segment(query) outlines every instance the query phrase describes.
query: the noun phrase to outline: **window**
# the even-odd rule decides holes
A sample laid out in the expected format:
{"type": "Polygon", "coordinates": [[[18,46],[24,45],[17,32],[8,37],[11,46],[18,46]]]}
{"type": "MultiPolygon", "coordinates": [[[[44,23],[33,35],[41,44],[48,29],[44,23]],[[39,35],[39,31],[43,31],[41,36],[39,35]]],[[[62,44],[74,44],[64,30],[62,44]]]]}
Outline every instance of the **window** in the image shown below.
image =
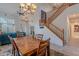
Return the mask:
{"type": "Polygon", "coordinates": [[[14,19],[9,19],[5,17],[0,17],[0,29],[1,29],[3,33],[15,32],[15,24],[14,19]]]}

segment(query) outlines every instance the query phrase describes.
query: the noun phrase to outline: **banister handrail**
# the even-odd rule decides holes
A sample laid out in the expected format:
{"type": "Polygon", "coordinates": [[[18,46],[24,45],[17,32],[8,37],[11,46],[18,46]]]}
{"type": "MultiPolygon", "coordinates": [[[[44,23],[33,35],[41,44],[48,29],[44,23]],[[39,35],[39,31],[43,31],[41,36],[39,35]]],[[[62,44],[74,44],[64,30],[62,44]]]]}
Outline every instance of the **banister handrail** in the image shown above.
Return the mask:
{"type": "Polygon", "coordinates": [[[63,32],[64,29],[61,29],[53,24],[50,24],[60,31],[63,32]]]}
{"type": "Polygon", "coordinates": [[[61,7],[62,9],[64,5],[62,5],[52,14],[53,15],[48,18],[49,22],[49,23],[53,20],[55,20],[53,18],[57,17],[60,13],[61,9],[61,7]]]}
{"type": "Polygon", "coordinates": [[[75,3],[70,4],[68,3],[63,3],[52,15],[52,17],[51,15],[48,19],[47,17],[47,22],[50,23],[60,14],[61,14],[62,11],[68,7],[74,5],[75,3]]]}
{"type": "Polygon", "coordinates": [[[61,39],[64,45],[64,29],[60,30],[62,29],[60,29],[56,26],[52,24],[48,25],[50,26],[47,26],[49,29],[61,39]]]}
{"type": "Polygon", "coordinates": [[[73,5],[77,3],[71,3],[73,4],[67,3],[65,3],[61,5],[52,15],[53,16],[47,17],[49,18],[45,21],[47,22],[43,24],[47,27],[49,28],[47,29],[49,29],[54,33],[62,40],[64,46],[64,29],[61,29],[56,26],[53,24],[50,23],[58,16],[58,15],[62,13],[62,11],[68,7],[72,6],[73,5]]]}
{"type": "Polygon", "coordinates": [[[60,30],[57,26],[50,24],[49,26],[52,30],[52,31],[56,32],[54,33],[60,36],[59,34],[63,35],[64,30],[64,28],[62,32],[61,29],[60,30]]]}

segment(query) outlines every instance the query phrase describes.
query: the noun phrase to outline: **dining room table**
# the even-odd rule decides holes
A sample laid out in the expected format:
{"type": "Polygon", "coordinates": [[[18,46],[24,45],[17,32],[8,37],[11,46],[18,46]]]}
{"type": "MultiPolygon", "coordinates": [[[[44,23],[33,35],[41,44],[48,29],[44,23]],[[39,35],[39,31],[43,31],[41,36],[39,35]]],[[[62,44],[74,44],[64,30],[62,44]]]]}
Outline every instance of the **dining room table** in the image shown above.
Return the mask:
{"type": "Polygon", "coordinates": [[[36,49],[39,48],[40,41],[35,39],[31,36],[24,36],[26,37],[20,37],[15,39],[17,40],[14,40],[17,46],[19,51],[21,54],[21,55],[25,56],[23,55],[30,55],[38,50],[36,49]]]}
{"type": "MultiPolygon", "coordinates": [[[[36,39],[31,36],[24,36],[26,37],[21,37],[17,38],[14,40],[18,48],[18,49],[22,56],[29,56],[33,54],[35,52],[37,52],[38,47],[39,49],[40,42],[41,40],[36,39]]],[[[49,55],[49,54],[48,53],[48,55],[49,55]]]]}

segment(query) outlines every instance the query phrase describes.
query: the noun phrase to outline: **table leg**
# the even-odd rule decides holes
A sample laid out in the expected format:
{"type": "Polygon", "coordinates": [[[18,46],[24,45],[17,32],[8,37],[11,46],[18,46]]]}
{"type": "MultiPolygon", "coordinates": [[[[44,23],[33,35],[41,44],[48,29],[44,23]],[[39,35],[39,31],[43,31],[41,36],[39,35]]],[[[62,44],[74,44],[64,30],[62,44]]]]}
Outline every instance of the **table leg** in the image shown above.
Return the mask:
{"type": "Polygon", "coordinates": [[[47,56],[50,56],[50,45],[48,45],[47,48],[47,56]]]}

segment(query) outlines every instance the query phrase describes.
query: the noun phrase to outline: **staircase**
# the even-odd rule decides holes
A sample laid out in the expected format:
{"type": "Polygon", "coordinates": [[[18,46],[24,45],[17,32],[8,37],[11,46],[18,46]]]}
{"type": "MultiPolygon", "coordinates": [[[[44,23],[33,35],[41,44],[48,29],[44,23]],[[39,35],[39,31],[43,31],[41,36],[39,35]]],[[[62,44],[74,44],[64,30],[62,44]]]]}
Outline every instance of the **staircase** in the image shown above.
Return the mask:
{"type": "Polygon", "coordinates": [[[49,31],[50,30],[58,36],[63,42],[64,45],[64,29],[60,29],[56,26],[53,24],[48,24],[50,25],[45,25],[48,29],[49,27],[49,31]]]}
{"type": "Polygon", "coordinates": [[[55,36],[58,36],[62,41],[64,46],[65,43],[64,42],[64,29],[61,29],[53,24],[51,24],[63,11],[67,8],[75,4],[76,3],[70,3],[72,4],[68,3],[65,3],[63,4],[57,9],[55,11],[48,19],[47,17],[46,23],[44,23],[45,26],[55,34],[57,35],[55,36]]]}
{"type": "Polygon", "coordinates": [[[66,3],[63,4],[55,10],[55,11],[47,20],[48,25],[49,24],[57,18],[65,9],[75,4],[76,3],[72,4],[74,3],[71,4],[67,3],[65,4],[66,3]]]}

